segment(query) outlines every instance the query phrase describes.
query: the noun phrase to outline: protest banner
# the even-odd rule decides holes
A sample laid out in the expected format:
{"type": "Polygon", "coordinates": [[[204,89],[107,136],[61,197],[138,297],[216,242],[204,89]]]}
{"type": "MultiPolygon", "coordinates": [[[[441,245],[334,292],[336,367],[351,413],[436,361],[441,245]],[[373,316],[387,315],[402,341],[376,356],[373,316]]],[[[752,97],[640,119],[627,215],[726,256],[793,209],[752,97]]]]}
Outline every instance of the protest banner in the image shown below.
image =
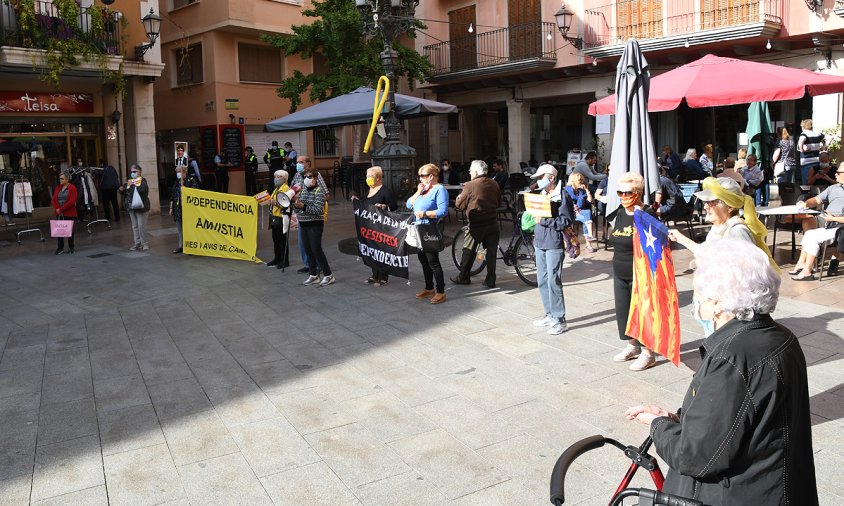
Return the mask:
{"type": "Polygon", "coordinates": [[[400,215],[372,206],[364,206],[360,200],[354,200],[355,223],[359,248],[358,253],[367,266],[386,271],[390,275],[408,279],[408,256],[405,250],[406,219],[400,215]]]}
{"type": "Polygon", "coordinates": [[[647,348],[671,360],[675,365],[679,365],[680,355],[680,326],[678,293],[674,273],[674,266],[668,238],[668,229],[659,220],[640,210],[634,212],[633,249],[633,281],[631,301],[626,334],[642,343],[647,348]]]}
{"type": "Polygon", "coordinates": [[[182,187],[181,195],[182,203],[183,251],[187,254],[261,262],[256,256],[258,203],[254,197],[234,195],[182,187]]]}
{"type": "Polygon", "coordinates": [[[525,212],[529,213],[535,218],[548,218],[552,217],[552,211],[550,197],[549,195],[536,194],[530,193],[525,193],[524,198],[525,212]]]}

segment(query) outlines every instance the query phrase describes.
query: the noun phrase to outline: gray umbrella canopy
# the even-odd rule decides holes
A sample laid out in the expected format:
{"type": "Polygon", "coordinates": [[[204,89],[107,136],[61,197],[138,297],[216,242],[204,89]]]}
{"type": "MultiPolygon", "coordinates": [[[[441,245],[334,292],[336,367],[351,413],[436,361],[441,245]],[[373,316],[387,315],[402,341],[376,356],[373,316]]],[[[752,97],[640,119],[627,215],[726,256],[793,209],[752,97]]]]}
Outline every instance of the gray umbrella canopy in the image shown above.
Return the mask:
{"type": "MultiPolygon", "coordinates": [[[[294,113],[272,121],[265,125],[265,131],[271,132],[290,131],[297,131],[329,126],[339,126],[365,123],[372,120],[374,106],[375,90],[367,87],[361,87],[349,93],[323,102],[318,103],[294,113]]],[[[395,94],[397,113],[400,120],[439,114],[451,113],[457,110],[456,106],[435,101],[399,94],[395,94]]]]}
{"type": "Polygon", "coordinates": [[[617,195],[618,180],[625,172],[636,172],[644,177],[644,191],[642,196],[643,202],[650,203],[652,194],[659,189],[659,172],[656,153],[647,110],[650,80],[649,65],[644,57],[636,40],[629,40],[617,67],[616,86],[616,111],[607,196],[607,215],[611,215],[620,206],[620,200],[617,195]]]}

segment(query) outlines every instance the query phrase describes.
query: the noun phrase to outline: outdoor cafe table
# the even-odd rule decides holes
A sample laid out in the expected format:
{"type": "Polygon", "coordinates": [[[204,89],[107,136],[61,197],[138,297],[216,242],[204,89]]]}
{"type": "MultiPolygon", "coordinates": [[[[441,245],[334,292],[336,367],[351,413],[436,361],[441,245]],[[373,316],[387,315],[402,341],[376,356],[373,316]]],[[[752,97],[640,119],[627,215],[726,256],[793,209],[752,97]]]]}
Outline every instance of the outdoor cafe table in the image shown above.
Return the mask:
{"type": "Polygon", "coordinates": [[[821,212],[811,209],[799,208],[795,205],[787,205],[773,208],[757,208],[757,214],[765,217],[774,216],[773,233],[771,251],[773,256],[776,245],[776,234],[778,226],[778,222],[777,217],[782,216],[792,216],[791,237],[791,256],[793,261],[796,254],[796,248],[795,229],[797,224],[794,221],[794,217],[800,214],[815,215],[819,215],[821,212]]]}

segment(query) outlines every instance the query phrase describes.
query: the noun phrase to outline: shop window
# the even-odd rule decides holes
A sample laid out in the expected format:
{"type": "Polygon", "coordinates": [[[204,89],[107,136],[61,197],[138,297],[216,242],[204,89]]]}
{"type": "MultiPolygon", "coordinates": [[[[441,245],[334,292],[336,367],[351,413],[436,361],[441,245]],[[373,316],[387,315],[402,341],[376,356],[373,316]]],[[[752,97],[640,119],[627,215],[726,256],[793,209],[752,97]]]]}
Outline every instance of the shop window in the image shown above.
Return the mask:
{"type": "Polygon", "coordinates": [[[173,55],[176,65],[176,85],[181,86],[202,83],[204,80],[202,52],[202,43],[189,45],[185,48],[180,48],[174,51],[173,55]]]}
{"type": "Polygon", "coordinates": [[[172,9],[170,10],[175,10],[192,4],[199,3],[199,0],[172,0],[172,9]]]}
{"type": "Polygon", "coordinates": [[[238,44],[239,77],[241,82],[248,82],[277,84],[281,83],[282,77],[282,60],[280,50],[274,47],[245,44],[238,44]]]}
{"type": "Polygon", "coordinates": [[[329,74],[330,69],[329,65],[328,60],[323,54],[319,53],[314,53],[312,56],[313,74],[320,75],[325,75],[329,74]]]}
{"type": "Polygon", "coordinates": [[[315,157],[332,157],[337,156],[337,144],[336,129],[332,127],[324,127],[313,130],[314,144],[315,157]]]}

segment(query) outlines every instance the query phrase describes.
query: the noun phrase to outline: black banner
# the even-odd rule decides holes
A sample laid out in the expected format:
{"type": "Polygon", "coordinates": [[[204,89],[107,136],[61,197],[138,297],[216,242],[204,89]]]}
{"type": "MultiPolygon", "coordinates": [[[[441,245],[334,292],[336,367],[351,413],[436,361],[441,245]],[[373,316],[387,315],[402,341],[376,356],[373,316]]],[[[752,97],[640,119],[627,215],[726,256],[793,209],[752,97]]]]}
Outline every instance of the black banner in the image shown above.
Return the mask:
{"type": "Polygon", "coordinates": [[[377,208],[373,206],[364,206],[361,201],[356,199],[354,205],[355,223],[359,247],[358,252],[367,266],[384,270],[390,275],[408,279],[408,257],[405,246],[405,239],[407,222],[401,215],[377,208]]]}

